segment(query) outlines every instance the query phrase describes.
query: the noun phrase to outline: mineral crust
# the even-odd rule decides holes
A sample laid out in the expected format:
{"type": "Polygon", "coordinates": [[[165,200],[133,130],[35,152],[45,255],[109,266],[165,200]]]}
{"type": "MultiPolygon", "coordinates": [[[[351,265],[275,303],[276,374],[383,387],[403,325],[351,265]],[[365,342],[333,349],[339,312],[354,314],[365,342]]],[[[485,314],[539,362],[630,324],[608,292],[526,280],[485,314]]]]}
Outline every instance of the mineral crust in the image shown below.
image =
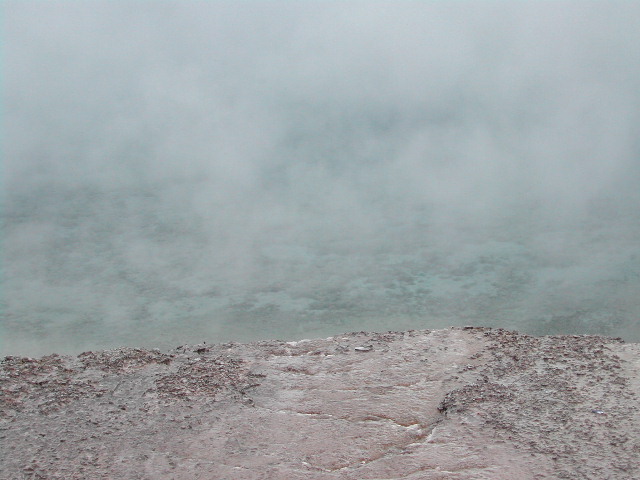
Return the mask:
{"type": "Polygon", "coordinates": [[[560,336],[534,337],[499,329],[467,327],[446,330],[343,334],[325,339],[181,346],[169,352],[128,348],[80,354],[76,357],[52,355],[40,358],[6,357],[0,365],[0,479],[257,479],[590,479],[640,479],[640,345],[598,336],[560,336]]]}

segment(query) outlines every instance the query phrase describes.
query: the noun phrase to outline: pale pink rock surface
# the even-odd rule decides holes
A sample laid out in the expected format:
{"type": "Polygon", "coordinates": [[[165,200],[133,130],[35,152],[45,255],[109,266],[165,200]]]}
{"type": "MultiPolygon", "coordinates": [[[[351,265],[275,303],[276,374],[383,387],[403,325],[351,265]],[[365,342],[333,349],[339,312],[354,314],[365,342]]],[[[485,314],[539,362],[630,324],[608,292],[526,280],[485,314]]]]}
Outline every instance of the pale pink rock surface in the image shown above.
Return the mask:
{"type": "Polygon", "coordinates": [[[466,327],[445,330],[386,333],[354,333],[310,341],[185,346],[168,353],[135,349],[89,352],[73,357],[49,356],[38,359],[6,357],[0,370],[0,478],[5,479],[337,479],[640,479],[640,404],[640,347],[617,340],[592,336],[531,337],[508,331],[466,327]]]}

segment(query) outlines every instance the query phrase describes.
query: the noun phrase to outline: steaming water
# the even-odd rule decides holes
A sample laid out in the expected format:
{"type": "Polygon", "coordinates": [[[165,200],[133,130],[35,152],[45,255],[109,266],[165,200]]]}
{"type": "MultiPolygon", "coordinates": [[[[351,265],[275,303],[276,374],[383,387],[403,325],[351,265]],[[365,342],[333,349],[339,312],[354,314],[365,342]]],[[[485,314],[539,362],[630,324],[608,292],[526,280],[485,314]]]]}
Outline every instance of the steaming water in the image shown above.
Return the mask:
{"type": "MultiPolygon", "coordinates": [[[[189,342],[313,337],[355,330],[391,330],[471,324],[513,328],[536,334],[561,333],[596,333],[640,339],[637,320],[640,309],[640,257],[638,253],[638,224],[630,217],[614,218],[608,210],[575,225],[546,224],[544,218],[523,220],[524,213],[499,225],[484,226],[465,223],[432,226],[416,212],[410,219],[384,218],[365,233],[357,226],[318,223],[313,229],[301,218],[233,237],[234,246],[217,242],[203,232],[193,214],[180,205],[163,207],[161,193],[137,191],[100,192],[76,189],[64,192],[52,191],[16,200],[6,221],[7,279],[6,351],[16,353],[72,351],[121,345],[137,345],[167,347],[189,342]]],[[[228,226],[218,236],[228,235],[228,226]]]]}
{"type": "Polygon", "coordinates": [[[162,7],[139,3],[135,12],[109,3],[43,4],[8,2],[6,111],[2,354],[39,355],[128,345],[167,348],[186,343],[307,338],[360,330],[396,330],[472,324],[511,328],[534,334],[605,334],[640,341],[640,57],[636,5],[564,6],[553,14],[524,5],[510,10],[493,7],[446,7],[434,4],[382,6],[234,7],[220,4],[162,7]]]}

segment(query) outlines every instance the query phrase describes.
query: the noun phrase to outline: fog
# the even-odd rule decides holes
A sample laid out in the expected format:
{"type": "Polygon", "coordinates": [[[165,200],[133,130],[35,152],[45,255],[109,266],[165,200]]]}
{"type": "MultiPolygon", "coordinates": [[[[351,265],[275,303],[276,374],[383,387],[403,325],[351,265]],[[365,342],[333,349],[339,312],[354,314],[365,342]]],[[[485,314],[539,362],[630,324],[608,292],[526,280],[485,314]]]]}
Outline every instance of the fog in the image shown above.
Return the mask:
{"type": "Polygon", "coordinates": [[[3,243],[3,354],[73,353],[122,345],[168,348],[190,342],[245,341],[270,338],[299,339],[358,330],[394,330],[468,324],[512,328],[533,334],[594,333],[640,339],[640,4],[603,2],[34,2],[13,0],[3,3],[3,243]]]}

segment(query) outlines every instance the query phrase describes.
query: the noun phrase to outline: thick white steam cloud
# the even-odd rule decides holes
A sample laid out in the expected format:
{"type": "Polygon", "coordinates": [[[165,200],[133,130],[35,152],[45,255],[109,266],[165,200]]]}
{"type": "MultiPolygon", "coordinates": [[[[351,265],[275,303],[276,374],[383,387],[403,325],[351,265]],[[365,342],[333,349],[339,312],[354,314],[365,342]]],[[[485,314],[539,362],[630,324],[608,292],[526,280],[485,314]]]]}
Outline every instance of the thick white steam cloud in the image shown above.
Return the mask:
{"type": "Polygon", "coordinates": [[[4,3],[4,258],[5,350],[18,353],[79,350],[123,344],[170,345],[174,342],[304,336],[358,329],[432,328],[464,322],[514,327],[534,333],[606,333],[638,339],[640,264],[640,5],[636,3],[388,2],[8,2],[4,3]]]}

